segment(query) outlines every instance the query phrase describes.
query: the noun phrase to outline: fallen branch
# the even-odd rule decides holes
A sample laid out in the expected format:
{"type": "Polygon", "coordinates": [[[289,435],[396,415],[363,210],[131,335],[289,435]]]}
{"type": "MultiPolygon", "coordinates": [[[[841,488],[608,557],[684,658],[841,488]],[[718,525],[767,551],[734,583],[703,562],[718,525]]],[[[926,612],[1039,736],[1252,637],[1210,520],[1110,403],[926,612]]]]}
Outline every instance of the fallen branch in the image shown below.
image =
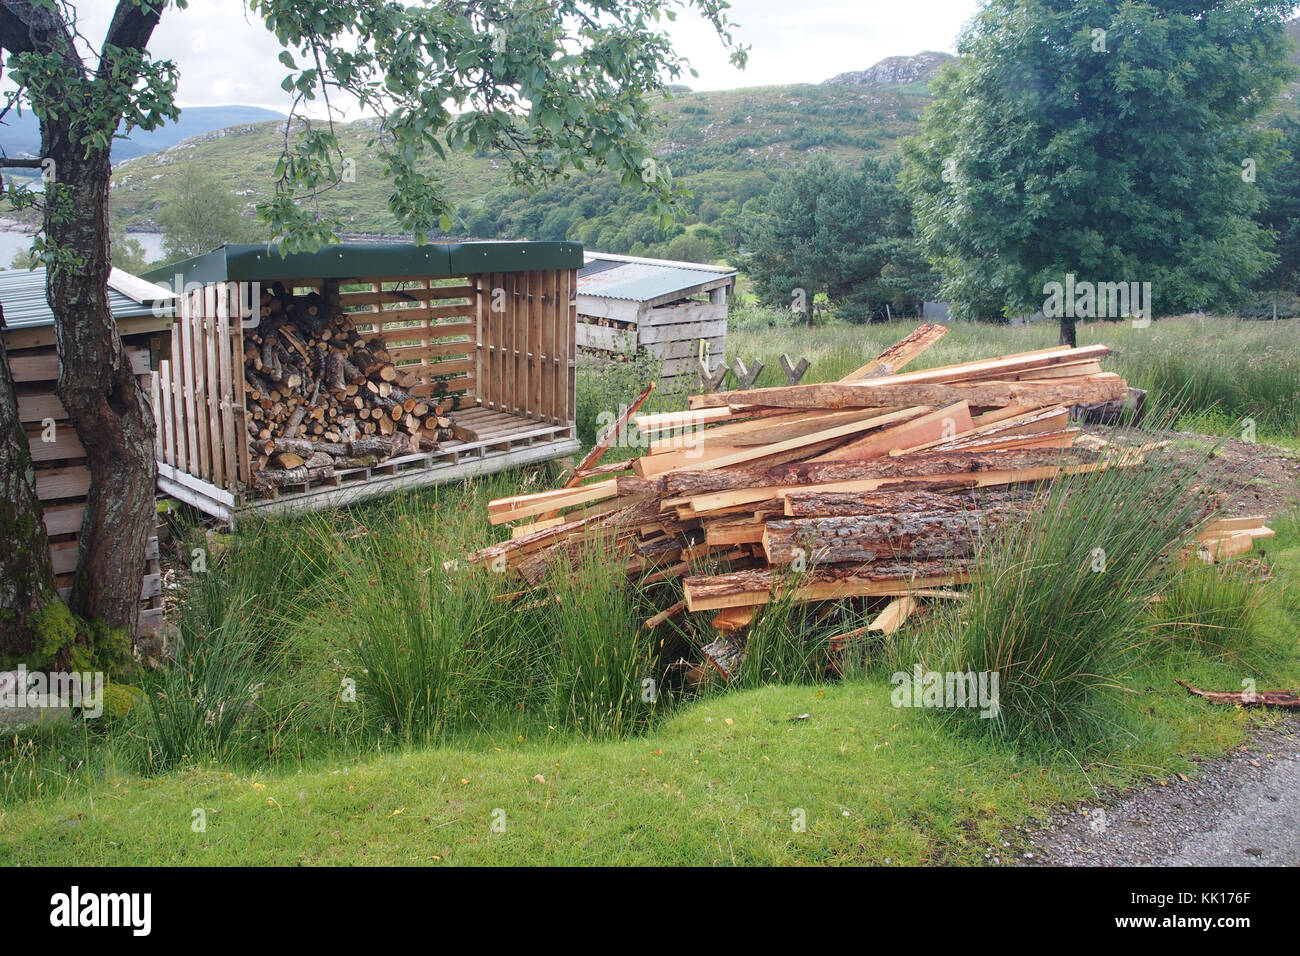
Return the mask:
{"type": "Polygon", "coordinates": [[[1290,690],[1226,692],[1207,691],[1190,685],[1180,680],[1174,681],[1186,689],[1193,695],[1201,697],[1212,703],[1222,705],[1233,705],[1245,707],[1273,707],[1287,709],[1300,710],[1300,695],[1290,690]]]}

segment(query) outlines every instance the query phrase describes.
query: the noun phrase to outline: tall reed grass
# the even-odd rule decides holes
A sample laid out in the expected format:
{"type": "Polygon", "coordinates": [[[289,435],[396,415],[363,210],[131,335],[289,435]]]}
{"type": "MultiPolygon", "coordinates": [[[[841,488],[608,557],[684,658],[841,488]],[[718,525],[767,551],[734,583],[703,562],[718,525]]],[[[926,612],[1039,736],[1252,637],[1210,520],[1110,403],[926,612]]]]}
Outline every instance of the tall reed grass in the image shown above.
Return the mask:
{"type": "Polygon", "coordinates": [[[1177,578],[1180,558],[1205,508],[1197,484],[1198,464],[1152,454],[1144,466],[1058,480],[1037,499],[1022,522],[1000,528],[987,537],[977,556],[969,598],[941,609],[925,629],[915,660],[927,671],[998,674],[1000,693],[998,715],[978,723],[1004,736],[1067,745],[1093,741],[1104,733],[1107,691],[1115,689],[1149,638],[1148,607],[1177,578]]]}

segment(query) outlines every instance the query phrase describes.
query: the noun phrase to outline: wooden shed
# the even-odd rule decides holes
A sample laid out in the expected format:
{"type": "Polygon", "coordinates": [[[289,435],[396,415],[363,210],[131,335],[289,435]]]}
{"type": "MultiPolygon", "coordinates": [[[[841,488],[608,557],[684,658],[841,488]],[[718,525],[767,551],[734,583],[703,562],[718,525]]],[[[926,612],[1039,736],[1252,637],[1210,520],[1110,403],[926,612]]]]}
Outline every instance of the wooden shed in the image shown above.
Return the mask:
{"type": "Polygon", "coordinates": [[[579,448],[574,421],[575,304],[581,245],[561,242],[487,242],[448,244],[360,243],[283,256],[272,245],[230,245],[149,273],[149,277],[180,292],[172,358],[162,363],[155,386],[160,490],[225,521],[247,511],[295,512],[325,508],[396,490],[483,474],[571,454],[579,448]]]}
{"type": "Polygon", "coordinates": [[[695,377],[703,339],[715,365],[725,357],[728,308],[738,273],[729,267],[588,252],[578,278],[577,339],[579,354],[596,360],[629,359],[640,349],[659,360],[662,380],[670,382],[682,376],[695,377]]]}
{"type": "MultiPolygon", "coordinates": [[[[43,510],[57,587],[64,598],[69,595],[77,560],[78,542],[90,480],[84,450],[55,391],[60,368],[54,335],[54,316],[47,303],[45,269],[0,271],[0,296],[5,318],[4,344],[16,390],[19,415],[27,436],[35,472],[35,488],[43,510]]],[[[155,370],[168,353],[174,296],[169,290],[113,268],[109,278],[109,302],[126,354],[147,393],[152,389],[155,370]]],[[[162,621],[162,595],[157,536],[148,539],[146,572],[141,589],[141,611],[136,635],[158,634],[162,621]]]]}

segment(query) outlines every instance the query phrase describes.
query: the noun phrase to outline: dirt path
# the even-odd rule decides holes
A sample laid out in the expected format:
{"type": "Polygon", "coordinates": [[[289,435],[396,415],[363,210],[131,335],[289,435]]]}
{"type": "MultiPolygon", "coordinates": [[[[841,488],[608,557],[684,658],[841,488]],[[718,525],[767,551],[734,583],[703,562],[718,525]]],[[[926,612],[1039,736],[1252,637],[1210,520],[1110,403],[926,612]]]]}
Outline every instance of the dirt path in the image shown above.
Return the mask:
{"type": "Polygon", "coordinates": [[[1275,728],[1256,728],[1247,745],[1222,758],[1205,761],[1197,775],[1186,782],[1175,775],[1166,781],[1087,807],[1055,814],[1046,829],[1029,834],[1029,845],[1019,861],[1022,865],[1065,866],[1300,866],[1300,719],[1290,718],[1275,728]]]}

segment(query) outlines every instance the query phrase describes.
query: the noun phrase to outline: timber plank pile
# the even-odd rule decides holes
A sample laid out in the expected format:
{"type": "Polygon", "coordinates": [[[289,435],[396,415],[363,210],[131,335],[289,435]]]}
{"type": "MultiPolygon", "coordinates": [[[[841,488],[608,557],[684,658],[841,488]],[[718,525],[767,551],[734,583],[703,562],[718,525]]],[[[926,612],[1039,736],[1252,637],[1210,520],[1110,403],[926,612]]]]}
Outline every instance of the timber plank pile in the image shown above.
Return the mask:
{"type": "Polygon", "coordinates": [[[297,296],[277,282],[262,291],[260,324],[245,332],[244,369],[248,430],[256,490],[266,495],[281,487],[333,477],[335,469],[370,468],[390,458],[438,450],[439,442],[451,437],[452,420],[435,398],[421,395],[416,375],[395,365],[382,336],[364,337],[338,303],[337,284],[326,283],[324,296],[316,291],[297,296]]]}
{"type": "MultiPolygon", "coordinates": [[[[645,394],[615,423],[562,489],[490,501],[490,522],[516,522],[511,539],[477,552],[471,559],[518,577],[525,587],[515,597],[541,585],[552,568],[593,548],[649,582],[683,578],[683,600],[645,623],[650,628],[684,612],[708,613],[720,637],[702,650],[710,665],[728,677],[744,654],[739,632],[778,595],[799,602],[866,598],[885,605],[870,627],[887,633],[900,628],[920,599],[959,598],[982,538],[1022,513],[1037,484],[1061,476],[1139,465],[1145,449],[1112,444],[1069,424],[1072,405],[1122,402],[1129,395],[1125,381],[1100,367],[1106,346],[1046,349],[908,373],[899,370],[946,334],[945,327],[927,324],[839,382],[756,389],[693,396],[688,410],[635,417],[635,425],[649,442],[645,455],[602,467],[596,460],[644,399],[645,394]]],[[[1235,552],[1269,532],[1258,517],[1212,526],[1201,540],[1217,556],[1235,552]]]]}

